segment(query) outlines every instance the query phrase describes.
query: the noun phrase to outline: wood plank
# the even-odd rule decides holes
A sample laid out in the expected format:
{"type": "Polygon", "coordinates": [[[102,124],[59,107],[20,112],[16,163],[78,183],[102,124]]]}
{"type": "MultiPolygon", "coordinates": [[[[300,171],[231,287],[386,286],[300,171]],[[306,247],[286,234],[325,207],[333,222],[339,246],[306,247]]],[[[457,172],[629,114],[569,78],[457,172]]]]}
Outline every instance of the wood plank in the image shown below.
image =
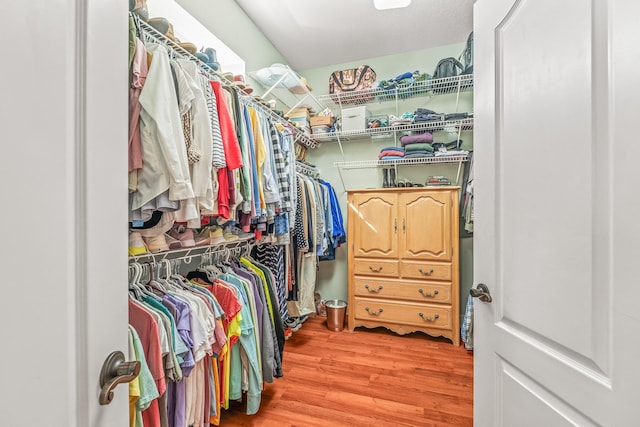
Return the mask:
{"type": "Polygon", "coordinates": [[[397,426],[473,426],[473,354],[462,347],[455,347],[447,340],[418,333],[399,336],[383,328],[368,329],[359,328],[354,331],[333,332],[326,329],[326,319],[318,317],[309,320],[286,342],[283,360],[284,377],[264,386],[260,411],[254,416],[245,415],[246,402],[232,402],[229,409],[221,413],[221,425],[280,427],[350,426],[390,425],[397,426]]]}

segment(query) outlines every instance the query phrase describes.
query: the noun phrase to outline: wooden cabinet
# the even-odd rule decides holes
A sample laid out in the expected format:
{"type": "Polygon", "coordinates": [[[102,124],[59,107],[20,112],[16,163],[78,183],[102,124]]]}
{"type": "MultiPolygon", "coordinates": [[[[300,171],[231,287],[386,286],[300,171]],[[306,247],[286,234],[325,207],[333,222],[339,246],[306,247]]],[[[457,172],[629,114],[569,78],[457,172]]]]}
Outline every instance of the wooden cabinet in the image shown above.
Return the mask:
{"type": "Polygon", "coordinates": [[[400,188],[348,191],[349,299],[348,327],[350,331],[357,327],[385,327],[399,334],[420,331],[433,336],[444,336],[458,346],[460,341],[459,320],[458,204],[458,187],[430,187],[426,188],[400,188]]]}

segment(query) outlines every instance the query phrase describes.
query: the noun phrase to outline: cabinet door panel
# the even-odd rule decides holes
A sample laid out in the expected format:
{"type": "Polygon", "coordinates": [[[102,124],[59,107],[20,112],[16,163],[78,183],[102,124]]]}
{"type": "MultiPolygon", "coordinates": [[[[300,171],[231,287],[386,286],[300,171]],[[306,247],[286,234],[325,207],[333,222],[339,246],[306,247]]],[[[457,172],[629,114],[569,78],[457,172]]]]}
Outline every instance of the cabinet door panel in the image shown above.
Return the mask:
{"type": "Polygon", "coordinates": [[[397,194],[372,193],[353,194],[349,208],[350,227],[353,231],[353,257],[381,257],[396,258],[398,254],[397,234],[398,228],[397,204],[398,198],[397,194]]]}
{"type": "Polygon", "coordinates": [[[401,258],[408,259],[418,259],[448,261],[452,260],[452,193],[448,191],[423,191],[425,192],[401,194],[399,204],[402,221],[401,258]]]}

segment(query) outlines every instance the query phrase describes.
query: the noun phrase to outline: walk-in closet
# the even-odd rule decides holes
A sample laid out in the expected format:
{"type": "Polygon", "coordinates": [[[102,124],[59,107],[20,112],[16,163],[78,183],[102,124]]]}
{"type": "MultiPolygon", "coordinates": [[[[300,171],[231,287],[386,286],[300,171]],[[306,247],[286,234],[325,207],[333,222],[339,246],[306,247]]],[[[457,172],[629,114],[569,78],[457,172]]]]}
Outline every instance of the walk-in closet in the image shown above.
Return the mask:
{"type": "Polygon", "coordinates": [[[638,229],[633,213],[640,208],[632,172],[640,153],[632,123],[640,107],[638,3],[619,0],[486,0],[216,1],[184,0],[74,1],[2,3],[6,66],[0,72],[4,238],[1,372],[5,389],[0,405],[0,425],[19,427],[42,423],[56,427],[353,426],[635,426],[640,324],[635,302],[638,229]]]}

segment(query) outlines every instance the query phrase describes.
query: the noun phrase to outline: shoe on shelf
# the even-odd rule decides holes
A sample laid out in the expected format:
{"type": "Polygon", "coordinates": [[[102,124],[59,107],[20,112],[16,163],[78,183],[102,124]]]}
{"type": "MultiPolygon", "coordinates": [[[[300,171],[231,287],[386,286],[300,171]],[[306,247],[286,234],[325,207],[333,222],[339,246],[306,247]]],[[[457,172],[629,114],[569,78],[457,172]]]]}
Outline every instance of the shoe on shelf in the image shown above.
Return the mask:
{"type": "Polygon", "coordinates": [[[200,231],[200,235],[209,237],[211,245],[218,245],[227,241],[224,238],[223,233],[221,228],[215,225],[210,225],[205,227],[200,231]]]}
{"type": "Polygon", "coordinates": [[[205,246],[210,245],[211,241],[211,239],[209,235],[204,235],[200,233],[193,232],[194,239],[196,247],[197,246],[205,246]]]}
{"type": "Polygon", "coordinates": [[[147,253],[147,249],[144,241],[142,237],[139,232],[133,231],[129,233],[128,242],[128,252],[129,256],[135,256],[145,254],[147,253]]]}
{"type": "Polygon", "coordinates": [[[239,239],[238,235],[234,234],[231,230],[232,227],[226,226],[222,231],[224,238],[227,242],[238,241],[239,239]]]}
{"type": "Polygon", "coordinates": [[[249,240],[255,237],[255,233],[248,233],[243,231],[239,228],[231,226],[227,226],[226,228],[225,226],[224,232],[228,234],[232,234],[238,237],[237,241],[238,240],[245,241],[245,240],[249,240]]]}
{"type": "Polygon", "coordinates": [[[150,253],[156,253],[165,251],[169,250],[164,234],[159,234],[161,235],[147,237],[143,237],[145,243],[150,253]]]}
{"type": "Polygon", "coordinates": [[[167,244],[170,250],[182,249],[182,243],[177,239],[173,237],[169,234],[165,232],[164,236],[167,244]]]}
{"type": "Polygon", "coordinates": [[[169,232],[168,234],[172,237],[180,242],[182,248],[195,247],[196,245],[192,229],[190,229],[183,225],[176,224],[169,232]]]}

